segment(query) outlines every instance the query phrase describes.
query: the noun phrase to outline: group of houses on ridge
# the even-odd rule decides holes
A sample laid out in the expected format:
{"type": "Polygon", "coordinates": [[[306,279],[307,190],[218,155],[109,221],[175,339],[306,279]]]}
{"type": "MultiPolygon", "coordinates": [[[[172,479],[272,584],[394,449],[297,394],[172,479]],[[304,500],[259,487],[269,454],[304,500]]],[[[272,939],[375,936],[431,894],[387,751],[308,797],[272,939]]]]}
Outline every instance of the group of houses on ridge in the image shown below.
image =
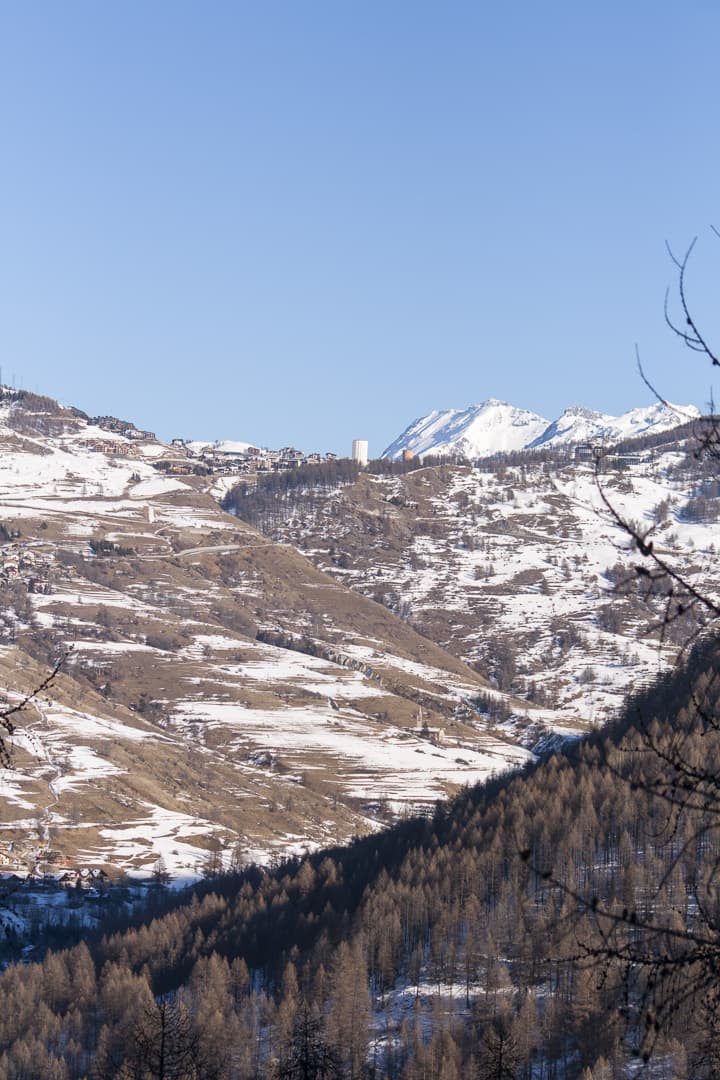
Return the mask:
{"type": "Polygon", "coordinates": [[[138,429],[132,422],[123,420],[110,416],[102,416],[91,418],[90,423],[104,430],[123,436],[128,439],[136,441],[155,441],[156,437],[155,433],[147,430],[138,429]]]}
{"type": "Polygon", "coordinates": [[[306,453],[291,446],[284,447],[278,450],[271,450],[250,445],[243,449],[223,449],[222,444],[210,444],[198,447],[181,438],[174,438],[170,444],[181,455],[175,460],[158,460],[155,464],[160,470],[176,474],[187,474],[199,471],[216,475],[234,475],[238,474],[280,472],[306,465],[316,465],[336,460],[338,455],[330,451],[323,455],[318,452],[306,453]]]}
{"type": "MultiPolygon", "coordinates": [[[[279,472],[307,465],[319,465],[337,460],[338,454],[331,452],[323,454],[316,451],[307,453],[289,445],[276,450],[251,445],[214,443],[203,444],[182,438],[173,438],[170,445],[175,456],[158,457],[153,463],[159,471],[175,475],[204,474],[229,475],[279,472]]],[[[112,457],[141,457],[140,442],[157,440],[153,432],[137,429],[132,423],[109,416],[94,417],[89,423],[120,438],[104,438],[100,436],[90,436],[79,441],[80,448],[112,457]]],[[[352,440],[352,459],[364,468],[368,461],[368,444],[366,440],[352,440]]]]}
{"type": "Polygon", "coordinates": [[[79,446],[84,449],[114,457],[137,457],[141,455],[138,447],[130,443],[118,440],[109,440],[98,438],[88,438],[80,441],[79,446]]]}

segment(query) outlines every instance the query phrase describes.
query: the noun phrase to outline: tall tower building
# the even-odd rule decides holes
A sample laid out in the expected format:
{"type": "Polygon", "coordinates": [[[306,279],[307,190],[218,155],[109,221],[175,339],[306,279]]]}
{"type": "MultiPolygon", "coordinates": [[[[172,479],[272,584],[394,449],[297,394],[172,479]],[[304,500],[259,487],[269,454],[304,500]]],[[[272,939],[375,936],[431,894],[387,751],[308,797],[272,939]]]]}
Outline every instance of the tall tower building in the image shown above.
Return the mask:
{"type": "Polygon", "coordinates": [[[368,441],[357,439],[352,441],[352,460],[362,466],[366,466],[368,462],[368,441]]]}

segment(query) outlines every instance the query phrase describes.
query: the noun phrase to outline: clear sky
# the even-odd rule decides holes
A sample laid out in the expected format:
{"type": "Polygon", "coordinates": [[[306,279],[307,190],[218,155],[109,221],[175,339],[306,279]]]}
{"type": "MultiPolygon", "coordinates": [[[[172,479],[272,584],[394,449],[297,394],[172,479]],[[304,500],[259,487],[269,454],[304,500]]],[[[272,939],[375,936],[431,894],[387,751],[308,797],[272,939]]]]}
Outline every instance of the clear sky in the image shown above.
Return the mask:
{"type": "Polygon", "coordinates": [[[663,292],[674,279],[664,241],[682,251],[696,233],[701,236],[688,283],[698,317],[720,348],[720,245],[709,225],[720,225],[720,7],[715,0],[487,3],[482,0],[300,0],[17,3],[0,0],[0,361],[3,379],[97,413],[112,412],[168,437],[235,438],[266,444],[348,452],[351,438],[367,438],[376,454],[413,419],[435,408],[463,407],[493,395],[553,418],[571,403],[615,413],[652,400],[634,371],[635,342],[652,379],[668,399],[704,405],[710,394],[711,370],[672,339],[663,322],[663,292]]]}

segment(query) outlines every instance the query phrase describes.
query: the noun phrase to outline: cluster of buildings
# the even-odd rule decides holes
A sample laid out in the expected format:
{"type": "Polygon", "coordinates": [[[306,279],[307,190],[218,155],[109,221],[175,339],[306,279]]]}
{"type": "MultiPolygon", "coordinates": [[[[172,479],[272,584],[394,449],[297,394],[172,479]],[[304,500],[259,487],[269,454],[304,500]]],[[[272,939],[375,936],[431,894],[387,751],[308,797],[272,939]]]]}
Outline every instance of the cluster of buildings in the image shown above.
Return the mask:
{"type": "Polygon", "coordinates": [[[131,422],[122,420],[111,416],[99,416],[91,419],[90,423],[104,430],[112,432],[123,436],[128,439],[138,441],[155,441],[156,437],[155,433],[150,431],[138,429],[131,422]]]}
{"type": "Polygon", "coordinates": [[[110,416],[99,416],[88,420],[89,424],[116,435],[122,436],[124,442],[117,439],[104,439],[100,437],[90,437],[79,441],[79,446],[84,449],[110,456],[125,457],[135,457],[140,456],[140,448],[131,444],[146,441],[155,441],[156,437],[154,432],[136,428],[133,423],[110,416]]]}
{"type": "Polygon", "coordinates": [[[642,454],[635,452],[616,453],[609,449],[601,442],[577,444],[574,449],[574,459],[576,463],[589,462],[596,463],[602,461],[608,464],[618,466],[628,466],[642,464],[642,454]]]}
{"type": "Polygon", "coordinates": [[[26,544],[14,543],[8,543],[0,545],[0,585],[7,585],[21,581],[26,587],[28,592],[39,593],[47,593],[51,591],[50,573],[54,560],[51,552],[34,550],[26,544]]]}
{"type": "Polygon", "coordinates": [[[44,848],[32,848],[12,841],[0,844],[0,878],[20,874],[24,878],[31,877],[68,888],[78,888],[84,890],[95,890],[107,880],[107,874],[100,868],[78,866],[73,860],[54,852],[49,852],[44,848]]]}
{"type": "Polygon", "coordinates": [[[308,464],[320,464],[324,461],[332,461],[338,456],[330,452],[324,456],[317,452],[307,454],[292,447],[285,447],[276,451],[249,446],[243,453],[225,452],[215,448],[209,448],[194,455],[213,473],[224,474],[270,472],[284,471],[308,464]]]}
{"type": "MultiPolygon", "coordinates": [[[[276,450],[249,446],[242,450],[233,449],[223,450],[221,445],[208,445],[198,449],[185,439],[173,438],[171,445],[182,456],[175,460],[163,460],[156,462],[156,467],[172,474],[188,474],[199,471],[220,475],[229,475],[280,472],[306,465],[319,465],[337,460],[338,455],[330,451],[323,455],[318,452],[307,453],[289,446],[276,450]]],[[[362,465],[367,465],[367,440],[354,440],[351,457],[362,465]]]]}
{"type": "MultiPolygon", "coordinates": [[[[194,473],[228,475],[280,472],[306,465],[319,465],[337,460],[338,455],[334,453],[305,452],[288,445],[276,451],[250,445],[239,449],[231,443],[227,449],[221,444],[198,444],[182,438],[172,438],[171,445],[176,456],[159,458],[153,463],[158,470],[175,475],[189,475],[194,473]]],[[[153,432],[137,429],[131,423],[108,416],[94,417],[90,423],[115,435],[123,436],[123,440],[89,436],[77,444],[83,449],[113,457],[137,457],[141,454],[139,446],[131,444],[156,439],[153,432]]],[[[352,460],[364,467],[368,462],[368,440],[352,440],[352,460]]]]}
{"type": "Polygon", "coordinates": [[[81,440],[78,445],[84,449],[115,457],[136,457],[141,455],[138,447],[129,443],[116,440],[106,440],[99,438],[90,438],[81,440]]]}

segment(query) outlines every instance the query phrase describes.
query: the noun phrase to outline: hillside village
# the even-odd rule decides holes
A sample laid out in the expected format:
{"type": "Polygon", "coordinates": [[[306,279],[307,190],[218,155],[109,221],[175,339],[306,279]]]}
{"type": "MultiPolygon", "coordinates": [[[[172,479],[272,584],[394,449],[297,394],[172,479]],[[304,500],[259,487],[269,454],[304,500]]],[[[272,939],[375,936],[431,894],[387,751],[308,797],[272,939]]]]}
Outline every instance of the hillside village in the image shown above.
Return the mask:
{"type": "Polygon", "coordinates": [[[177,458],[165,458],[155,463],[158,470],[176,475],[189,475],[195,473],[207,475],[240,475],[286,471],[304,465],[314,465],[337,460],[338,455],[332,452],[323,455],[318,452],[307,453],[289,446],[278,450],[271,450],[250,445],[240,450],[233,443],[226,449],[222,443],[199,445],[181,438],[173,438],[171,444],[177,458]]]}
{"type": "MultiPolygon", "coordinates": [[[[234,442],[203,443],[176,436],[171,440],[167,451],[154,462],[154,467],[160,472],[171,475],[231,475],[264,474],[284,471],[307,465],[317,465],[337,460],[338,456],[335,452],[307,452],[288,446],[278,449],[261,448],[253,445],[234,442]]],[[[80,448],[112,457],[139,458],[143,456],[141,443],[158,442],[154,432],[136,428],[132,423],[110,416],[90,418],[90,424],[117,437],[112,439],[96,436],[81,439],[77,444],[80,448]]]]}

